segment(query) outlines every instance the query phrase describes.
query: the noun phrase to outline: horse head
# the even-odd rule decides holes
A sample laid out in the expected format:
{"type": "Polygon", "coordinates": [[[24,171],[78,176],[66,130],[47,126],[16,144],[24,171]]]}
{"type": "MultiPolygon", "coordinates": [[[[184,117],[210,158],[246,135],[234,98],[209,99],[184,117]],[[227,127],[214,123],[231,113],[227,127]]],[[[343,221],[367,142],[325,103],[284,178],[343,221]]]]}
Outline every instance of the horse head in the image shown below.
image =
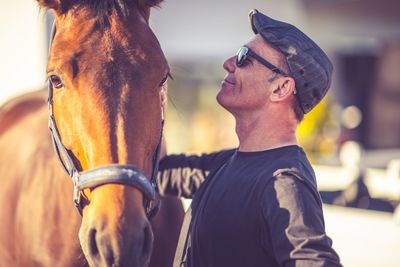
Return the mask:
{"type": "Polygon", "coordinates": [[[49,88],[50,127],[57,154],[74,183],[75,189],[74,199],[78,208],[82,214],[82,221],[79,234],[80,242],[86,258],[91,266],[147,266],[152,252],[153,236],[149,221],[150,204],[154,197],[154,186],[149,181],[156,171],[158,149],[162,131],[162,98],[169,72],[168,64],[157,40],[148,24],[151,7],[159,4],[161,0],[37,0],[41,6],[53,10],[55,15],[55,25],[47,68],[49,88]]]}

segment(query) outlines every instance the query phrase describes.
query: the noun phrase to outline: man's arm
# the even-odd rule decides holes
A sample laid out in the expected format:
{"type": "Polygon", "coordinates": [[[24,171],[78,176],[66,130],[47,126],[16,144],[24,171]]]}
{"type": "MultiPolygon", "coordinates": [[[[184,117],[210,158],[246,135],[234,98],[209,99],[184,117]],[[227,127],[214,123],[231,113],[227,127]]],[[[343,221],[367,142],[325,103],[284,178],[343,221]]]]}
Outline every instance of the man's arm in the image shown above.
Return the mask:
{"type": "Polygon", "coordinates": [[[341,266],[339,257],[332,247],[332,241],[326,234],[321,203],[316,194],[305,182],[296,177],[289,174],[275,176],[265,189],[262,201],[262,215],[264,223],[264,228],[268,233],[264,242],[264,246],[266,250],[274,255],[276,260],[280,266],[302,266],[306,267],[323,266],[341,266]]]}
{"type": "Polygon", "coordinates": [[[190,155],[190,156],[182,154],[178,155],[168,155],[161,159],[158,174],[158,192],[161,194],[168,194],[181,197],[192,198],[193,195],[210,172],[220,167],[237,149],[230,149],[208,154],[196,155],[190,155]]]}

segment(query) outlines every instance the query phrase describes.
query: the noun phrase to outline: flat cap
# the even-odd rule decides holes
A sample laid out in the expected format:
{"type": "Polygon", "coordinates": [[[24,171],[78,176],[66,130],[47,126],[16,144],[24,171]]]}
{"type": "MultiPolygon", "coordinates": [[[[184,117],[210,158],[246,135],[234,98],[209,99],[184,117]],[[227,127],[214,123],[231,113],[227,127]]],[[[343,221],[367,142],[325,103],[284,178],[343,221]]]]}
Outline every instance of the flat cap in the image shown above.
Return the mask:
{"type": "Polygon", "coordinates": [[[319,103],[326,94],[331,84],[333,67],[331,62],[323,50],[313,41],[301,31],[293,25],[273,19],[261,13],[255,9],[250,11],[249,16],[254,33],[259,34],[263,37],[266,42],[285,55],[291,75],[295,81],[296,87],[296,96],[304,113],[308,113],[311,109],[319,103]]]}

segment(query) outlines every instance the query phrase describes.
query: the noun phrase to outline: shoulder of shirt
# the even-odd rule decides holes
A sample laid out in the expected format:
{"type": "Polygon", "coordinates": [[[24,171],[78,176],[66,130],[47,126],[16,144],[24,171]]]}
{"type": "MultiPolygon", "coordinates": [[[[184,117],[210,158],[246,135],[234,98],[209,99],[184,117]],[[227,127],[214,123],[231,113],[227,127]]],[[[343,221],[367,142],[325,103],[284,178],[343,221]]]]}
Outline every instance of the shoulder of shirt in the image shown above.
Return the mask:
{"type": "Polygon", "coordinates": [[[291,178],[303,183],[314,193],[318,193],[316,179],[314,171],[306,156],[302,159],[295,155],[293,157],[289,155],[285,157],[277,159],[277,160],[274,164],[274,169],[272,173],[272,176],[266,177],[268,181],[267,184],[273,184],[273,181],[283,179],[291,178]]]}

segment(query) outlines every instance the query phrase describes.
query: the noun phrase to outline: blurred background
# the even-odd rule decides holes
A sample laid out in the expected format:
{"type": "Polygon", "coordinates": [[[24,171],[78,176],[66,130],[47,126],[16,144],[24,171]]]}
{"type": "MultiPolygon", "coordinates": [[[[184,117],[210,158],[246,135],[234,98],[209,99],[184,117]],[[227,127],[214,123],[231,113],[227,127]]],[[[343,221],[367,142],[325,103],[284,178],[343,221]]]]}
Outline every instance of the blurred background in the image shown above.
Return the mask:
{"type": "MultiPolygon", "coordinates": [[[[169,82],[169,105],[167,116],[166,134],[169,153],[199,153],[237,146],[233,118],[217,104],[215,97],[225,73],[221,64],[253,35],[248,21],[247,12],[254,7],[276,19],[292,23],[309,35],[325,50],[334,63],[335,70],[333,83],[329,95],[303,121],[298,132],[299,141],[306,151],[316,170],[320,193],[323,198],[327,231],[334,241],[334,247],[341,257],[344,266],[400,266],[400,30],[400,0],[249,0],[243,1],[221,0],[166,0],[161,6],[153,11],[150,23],[159,40],[171,66],[174,80],[169,82]]],[[[40,10],[35,0],[0,0],[0,104],[14,96],[44,87],[49,34],[52,16],[40,10]]]]}

